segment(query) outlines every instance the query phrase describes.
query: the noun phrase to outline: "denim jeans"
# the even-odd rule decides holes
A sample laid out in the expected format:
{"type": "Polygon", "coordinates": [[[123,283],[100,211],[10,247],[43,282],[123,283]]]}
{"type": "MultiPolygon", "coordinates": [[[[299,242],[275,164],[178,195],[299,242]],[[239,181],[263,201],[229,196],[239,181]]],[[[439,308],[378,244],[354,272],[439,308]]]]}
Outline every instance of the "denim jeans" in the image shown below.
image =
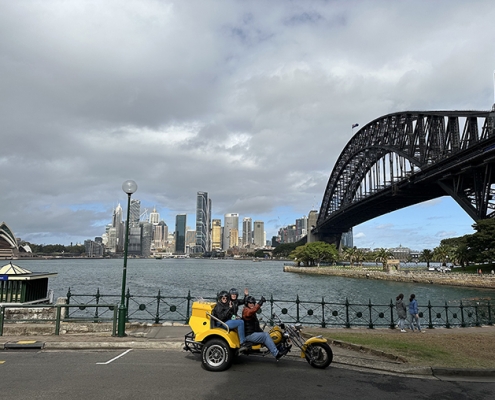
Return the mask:
{"type": "Polygon", "coordinates": [[[270,336],[267,332],[254,332],[246,337],[246,340],[250,342],[264,344],[269,350],[274,357],[276,357],[278,353],[278,350],[270,336]]]}
{"type": "Polygon", "coordinates": [[[398,323],[398,327],[402,330],[404,330],[405,322],[405,318],[399,318],[398,323]]]}
{"type": "Polygon", "coordinates": [[[237,329],[237,332],[239,336],[240,343],[242,344],[246,341],[244,329],[244,320],[240,319],[233,320],[232,319],[225,322],[227,326],[231,329],[237,329]]]}
{"type": "Polygon", "coordinates": [[[419,317],[417,314],[410,314],[410,326],[413,332],[414,330],[414,323],[415,321],[418,331],[422,332],[421,331],[421,329],[419,317]]]}

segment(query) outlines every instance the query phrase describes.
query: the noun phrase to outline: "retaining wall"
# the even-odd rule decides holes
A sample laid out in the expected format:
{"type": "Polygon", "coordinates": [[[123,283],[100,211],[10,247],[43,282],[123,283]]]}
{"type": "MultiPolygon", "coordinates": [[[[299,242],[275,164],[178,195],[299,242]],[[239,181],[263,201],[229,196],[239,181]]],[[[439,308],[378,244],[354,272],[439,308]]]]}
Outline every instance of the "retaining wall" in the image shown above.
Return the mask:
{"type": "Polygon", "coordinates": [[[383,280],[399,282],[434,284],[456,286],[486,288],[495,289],[495,275],[479,275],[450,272],[443,273],[439,272],[416,271],[404,270],[386,272],[357,267],[299,267],[284,265],[284,272],[300,273],[322,275],[338,276],[352,278],[383,280]]]}

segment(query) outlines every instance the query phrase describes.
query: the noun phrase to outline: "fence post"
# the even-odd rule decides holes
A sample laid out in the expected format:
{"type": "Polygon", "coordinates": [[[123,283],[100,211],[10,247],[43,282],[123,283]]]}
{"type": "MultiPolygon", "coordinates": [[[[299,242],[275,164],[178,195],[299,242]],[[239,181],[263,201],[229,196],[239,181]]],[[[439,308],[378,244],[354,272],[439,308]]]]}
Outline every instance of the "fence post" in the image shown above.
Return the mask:
{"type": "Polygon", "coordinates": [[[463,312],[464,307],[461,299],[460,303],[461,319],[461,327],[466,327],[466,324],[464,318],[464,310],[463,312]]]}
{"type": "MultiPolygon", "coordinates": [[[[69,288],[66,296],[67,298],[67,300],[66,302],[69,306],[70,302],[71,294],[70,287],[69,288]]],[[[71,318],[70,317],[70,308],[68,307],[66,307],[65,315],[65,319],[71,318]]]]}
{"type": "Polygon", "coordinates": [[[160,289],[157,296],[157,306],[155,319],[155,323],[158,324],[160,320],[159,315],[160,301],[161,297],[160,293],[161,295],[160,289]]]}
{"type": "Polygon", "coordinates": [[[431,313],[432,305],[431,307],[431,302],[429,299],[428,304],[428,309],[429,323],[428,325],[429,329],[433,329],[432,315],[431,313]]]}
{"type": "Polygon", "coordinates": [[[369,299],[369,305],[368,303],[369,313],[369,328],[371,329],[375,328],[374,327],[372,319],[372,306],[371,299],[369,299]]]}
{"type": "MultiPolygon", "coordinates": [[[[95,307],[95,318],[94,322],[98,322],[99,312],[99,307],[95,307]]],[[[100,296],[99,288],[97,288],[97,292],[95,297],[97,306],[99,304],[99,300],[100,296]]]]}
{"type": "Polygon", "coordinates": [[[489,300],[488,302],[487,308],[488,310],[488,325],[493,325],[491,313],[491,304],[489,300]]]}
{"type": "Polygon", "coordinates": [[[113,320],[112,335],[113,337],[117,336],[117,320],[118,310],[118,306],[115,305],[113,308],[113,320]]]}
{"type": "Polygon", "coordinates": [[[190,301],[191,299],[190,290],[188,291],[187,300],[187,304],[186,315],[186,319],[185,323],[189,323],[188,322],[190,315],[190,301]]]}
{"type": "Polygon", "coordinates": [[[273,294],[271,294],[270,297],[270,322],[270,326],[274,326],[273,313],[274,315],[273,308],[274,301],[273,297],[273,294]]]}
{"type": "Polygon", "coordinates": [[[300,313],[299,306],[300,302],[298,294],[296,297],[296,321],[297,323],[300,322],[300,313]]]}
{"type": "Polygon", "coordinates": [[[393,305],[393,301],[391,298],[390,303],[390,313],[391,317],[390,322],[390,329],[395,329],[394,317],[393,313],[394,303],[393,305]]]}
{"type": "Polygon", "coordinates": [[[0,336],[4,336],[3,335],[4,320],[5,306],[2,306],[4,305],[0,306],[0,336]]]}
{"type": "Polygon", "coordinates": [[[448,306],[447,301],[445,301],[445,305],[446,319],[446,328],[450,328],[451,327],[449,322],[448,313],[448,306]]]}
{"type": "Polygon", "coordinates": [[[61,307],[60,305],[56,305],[56,322],[55,331],[55,335],[59,335],[60,333],[61,312],[61,307]]]}
{"type": "Polygon", "coordinates": [[[347,296],[346,299],[345,303],[346,311],[346,328],[350,328],[350,324],[349,311],[349,302],[347,296]]]}
{"type": "Polygon", "coordinates": [[[324,297],[322,297],[322,303],[321,301],[322,309],[322,321],[321,325],[323,329],[324,328],[326,327],[325,318],[325,304],[324,297]]]}
{"type": "Polygon", "coordinates": [[[129,322],[128,318],[129,312],[129,303],[131,295],[130,294],[130,290],[128,287],[126,297],[126,309],[125,322],[129,322]]]}

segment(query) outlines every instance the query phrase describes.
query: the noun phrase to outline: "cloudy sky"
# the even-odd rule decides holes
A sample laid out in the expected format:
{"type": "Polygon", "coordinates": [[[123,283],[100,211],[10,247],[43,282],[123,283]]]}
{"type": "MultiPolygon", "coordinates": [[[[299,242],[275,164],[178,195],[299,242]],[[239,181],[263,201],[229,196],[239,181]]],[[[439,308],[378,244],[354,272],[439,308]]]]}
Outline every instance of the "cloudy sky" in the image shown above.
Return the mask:
{"type": "MultiPolygon", "coordinates": [[[[319,207],[334,163],[353,134],[351,125],[358,122],[361,126],[385,114],[405,110],[488,110],[494,105],[493,76],[495,65],[495,8],[492,1],[379,1],[248,1],[196,0],[16,1],[0,0],[0,221],[5,221],[17,236],[34,243],[76,243],[102,234],[118,202],[125,206],[127,198],[120,185],[129,178],[138,183],[137,197],[150,212],[154,206],[172,230],[178,213],[188,213],[188,226],[195,226],[196,191],[207,191],[212,200],[214,219],[231,212],[265,221],[268,239],[281,227],[319,207]]],[[[472,220],[450,198],[442,198],[366,222],[354,228],[354,244],[359,247],[393,247],[401,245],[415,249],[432,248],[443,238],[472,233],[472,220]]]]}

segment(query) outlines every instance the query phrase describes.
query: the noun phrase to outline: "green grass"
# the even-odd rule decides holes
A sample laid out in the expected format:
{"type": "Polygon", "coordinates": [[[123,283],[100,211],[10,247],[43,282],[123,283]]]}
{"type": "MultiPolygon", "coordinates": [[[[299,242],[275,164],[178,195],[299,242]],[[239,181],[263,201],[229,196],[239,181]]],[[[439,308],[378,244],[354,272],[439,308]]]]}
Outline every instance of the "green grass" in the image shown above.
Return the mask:
{"type": "Polygon", "coordinates": [[[409,332],[402,334],[396,330],[362,330],[362,332],[346,332],[342,330],[334,331],[330,329],[320,329],[316,330],[310,329],[305,330],[305,334],[320,334],[329,339],[359,345],[363,347],[388,353],[406,360],[410,365],[438,367],[479,368],[495,368],[495,338],[492,331],[486,331],[482,330],[468,333],[464,332],[460,328],[454,330],[435,332],[428,330],[423,334],[409,332]]]}

